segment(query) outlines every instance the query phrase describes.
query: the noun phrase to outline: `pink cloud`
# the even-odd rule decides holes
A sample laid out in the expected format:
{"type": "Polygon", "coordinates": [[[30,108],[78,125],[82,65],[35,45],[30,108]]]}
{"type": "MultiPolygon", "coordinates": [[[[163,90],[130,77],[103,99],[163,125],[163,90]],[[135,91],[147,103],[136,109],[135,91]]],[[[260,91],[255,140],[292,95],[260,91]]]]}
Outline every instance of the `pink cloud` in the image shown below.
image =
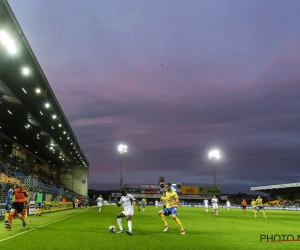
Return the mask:
{"type": "Polygon", "coordinates": [[[265,63],[264,67],[267,72],[274,70],[280,69],[282,67],[286,67],[286,66],[300,61],[299,51],[297,49],[296,43],[295,39],[291,38],[289,39],[287,39],[283,46],[283,52],[280,56],[273,58],[266,63],[265,63]]]}
{"type": "Polygon", "coordinates": [[[96,118],[89,118],[81,119],[71,122],[72,127],[81,127],[94,126],[98,126],[110,124],[114,124],[114,123],[118,122],[118,119],[110,117],[100,117],[96,118]]]}

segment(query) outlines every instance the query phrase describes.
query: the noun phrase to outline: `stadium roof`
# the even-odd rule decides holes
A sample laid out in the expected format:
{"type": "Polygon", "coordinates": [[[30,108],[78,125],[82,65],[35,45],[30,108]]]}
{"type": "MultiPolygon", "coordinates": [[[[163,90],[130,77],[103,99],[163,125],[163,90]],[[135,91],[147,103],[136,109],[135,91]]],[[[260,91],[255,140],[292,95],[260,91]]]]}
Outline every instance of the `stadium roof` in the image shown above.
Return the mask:
{"type": "Polygon", "coordinates": [[[271,185],[265,186],[251,187],[251,191],[258,191],[267,193],[271,194],[282,193],[288,193],[299,192],[300,190],[300,182],[298,183],[293,183],[283,184],[271,185]]]}
{"type": "Polygon", "coordinates": [[[37,154],[40,157],[54,164],[74,164],[88,167],[88,161],[80,147],[73,131],[58,102],[36,58],[9,5],[6,0],[0,0],[0,112],[1,116],[0,121],[0,132],[7,136],[17,144],[37,154]]]}

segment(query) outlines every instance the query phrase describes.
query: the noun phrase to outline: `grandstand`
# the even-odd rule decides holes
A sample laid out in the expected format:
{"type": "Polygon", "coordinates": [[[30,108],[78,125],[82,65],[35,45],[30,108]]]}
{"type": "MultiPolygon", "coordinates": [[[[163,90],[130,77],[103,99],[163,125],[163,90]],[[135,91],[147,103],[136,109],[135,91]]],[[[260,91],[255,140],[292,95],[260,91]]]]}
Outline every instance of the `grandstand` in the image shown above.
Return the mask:
{"type": "Polygon", "coordinates": [[[75,196],[87,196],[88,176],[89,163],[80,146],[75,135],[38,62],[23,32],[6,0],[0,0],[0,128],[0,201],[4,199],[10,184],[23,182],[28,190],[33,192],[41,188],[46,195],[47,200],[58,200],[63,196],[70,199],[75,196]]]}
{"type": "Polygon", "coordinates": [[[271,185],[265,186],[251,187],[251,191],[258,191],[263,192],[269,194],[272,199],[264,204],[266,206],[275,206],[290,207],[294,206],[295,207],[300,207],[300,183],[290,183],[286,184],[281,184],[271,185]]]}

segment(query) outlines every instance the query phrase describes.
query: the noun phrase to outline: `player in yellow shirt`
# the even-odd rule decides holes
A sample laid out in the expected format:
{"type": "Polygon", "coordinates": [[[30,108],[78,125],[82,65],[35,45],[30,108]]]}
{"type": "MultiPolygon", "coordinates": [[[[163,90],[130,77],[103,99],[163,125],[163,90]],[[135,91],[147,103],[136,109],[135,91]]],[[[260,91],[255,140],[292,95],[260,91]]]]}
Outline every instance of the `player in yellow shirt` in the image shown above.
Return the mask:
{"type": "Polygon", "coordinates": [[[166,201],[167,199],[166,208],[164,209],[159,211],[159,213],[158,213],[161,218],[162,222],[164,223],[165,227],[163,232],[164,232],[168,231],[170,227],[166,221],[165,215],[166,216],[167,216],[171,215],[172,217],[179,227],[181,231],[181,234],[185,234],[185,232],[180,221],[177,217],[177,209],[179,202],[178,196],[177,194],[172,188],[170,183],[167,183],[166,186],[166,191],[167,189],[166,196],[166,201]]]}
{"type": "Polygon", "coordinates": [[[163,205],[163,209],[167,208],[166,207],[167,201],[166,195],[164,192],[162,196],[160,199],[160,201],[161,201],[163,205]]]}
{"type": "Polygon", "coordinates": [[[252,206],[254,210],[253,211],[254,213],[257,209],[256,208],[256,203],[255,199],[252,199],[251,203],[251,207],[252,206]]]}
{"type": "Polygon", "coordinates": [[[146,204],[147,206],[147,201],[144,197],[142,200],[142,211],[146,210],[145,209],[146,204]]]}
{"type": "Polygon", "coordinates": [[[255,212],[255,218],[257,213],[260,209],[261,210],[263,211],[263,217],[266,218],[267,218],[266,216],[265,209],[263,205],[263,201],[261,197],[262,196],[258,196],[258,199],[257,197],[256,202],[257,208],[255,212]]]}

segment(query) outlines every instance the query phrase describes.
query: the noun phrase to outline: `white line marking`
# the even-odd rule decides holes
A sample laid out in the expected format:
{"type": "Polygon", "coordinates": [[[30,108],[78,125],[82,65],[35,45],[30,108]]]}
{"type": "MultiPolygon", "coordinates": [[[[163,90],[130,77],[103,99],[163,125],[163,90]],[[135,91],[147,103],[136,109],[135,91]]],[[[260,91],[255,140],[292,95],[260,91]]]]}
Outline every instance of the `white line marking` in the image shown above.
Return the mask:
{"type": "Polygon", "coordinates": [[[6,238],[0,240],[0,242],[2,242],[7,240],[18,236],[32,231],[42,227],[46,226],[50,224],[55,223],[59,221],[63,220],[76,215],[89,211],[91,209],[87,209],[89,210],[86,210],[82,212],[75,214],[73,214],[69,216],[53,221],[42,225],[35,228],[31,229],[27,231],[22,232],[12,236],[10,236],[6,238]]]}

